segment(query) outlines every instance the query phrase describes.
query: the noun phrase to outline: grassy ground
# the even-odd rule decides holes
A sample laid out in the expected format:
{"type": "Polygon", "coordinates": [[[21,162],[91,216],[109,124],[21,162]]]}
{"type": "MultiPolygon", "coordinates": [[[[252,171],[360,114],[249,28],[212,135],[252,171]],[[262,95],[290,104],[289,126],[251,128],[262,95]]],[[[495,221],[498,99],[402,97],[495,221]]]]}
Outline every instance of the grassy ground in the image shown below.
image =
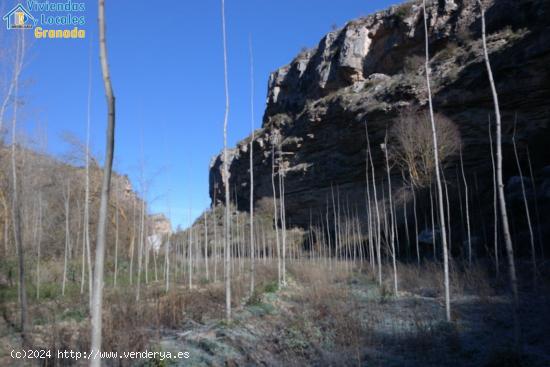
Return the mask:
{"type": "MultiPolygon", "coordinates": [[[[104,320],[104,349],[114,351],[138,351],[189,352],[190,359],[174,360],[118,360],[105,365],[196,366],[306,366],[545,366],[550,365],[550,301],[546,298],[548,281],[542,276],[537,293],[525,288],[522,294],[521,316],[524,348],[520,355],[512,349],[512,323],[510,304],[503,283],[496,281],[480,266],[463,269],[455,267],[452,278],[452,323],[445,323],[441,268],[440,264],[426,263],[419,267],[401,264],[398,268],[400,290],[398,296],[393,293],[391,268],[384,269],[384,283],[380,287],[374,275],[364,268],[347,264],[306,261],[288,264],[288,286],[278,289],[276,264],[258,264],[257,269],[257,287],[252,298],[248,294],[247,264],[234,261],[234,316],[231,322],[224,321],[224,288],[222,282],[207,281],[199,270],[190,291],[182,274],[166,293],[162,279],[142,285],[140,302],[135,301],[135,282],[131,287],[127,278],[119,277],[117,290],[107,278],[104,320]]],[[[80,285],[76,282],[68,287],[64,298],[60,296],[58,283],[44,284],[42,289],[52,288],[50,296],[31,303],[33,348],[87,350],[89,343],[87,295],[80,295],[80,285]]],[[[3,317],[0,322],[0,365],[13,365],[9,351],[20,346],[15,327],[17,320],[16,290],[1,289],[3,317]]],[[[50,360],[48,365],[61,362],[50,360]]]]}

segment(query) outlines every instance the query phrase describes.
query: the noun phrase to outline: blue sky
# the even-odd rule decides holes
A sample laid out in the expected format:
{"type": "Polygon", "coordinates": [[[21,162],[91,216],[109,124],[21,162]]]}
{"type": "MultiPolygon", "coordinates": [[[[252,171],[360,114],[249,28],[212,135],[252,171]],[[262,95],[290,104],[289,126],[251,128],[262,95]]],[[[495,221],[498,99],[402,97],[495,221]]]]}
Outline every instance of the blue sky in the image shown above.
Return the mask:
{"type": "MultiPolygon", "coordinates": [[[[210,159],[221,150],[223,142],[222,128],[224,107],[220,0],[150,1],[106,0],[107,38],[113,85],[117,99],[117,117],[115,163],[117,171],[129,175],[136,189],[140,190],[139,180],[142,160],[148,188],[147,196],[152,212],[169,212],[174,226],[189,223],[189,208],[193,217],[209,206],[208,187],[208,167],[210,159]]],[[[267,81],[270,72],[286,64],[304,47],[314,47],[333,25],[342,26],[348,20],[380,10],[400,1],[376,0],[226,0],[229,82],[231,110],[229,118],[229,144],[233,145],[250,132],[250,93],[248,39],[252,36],[255,76],[255,128],[260,126],[265,105],[267,81]]],[[[99,66],[97,40],[97,1],[85,1],[86,40],[48,40],[33,39],[32,31],[26,31],[31,44],[22,78],[25,82],[21,92],[25,103],[19,126],[35,135],[39,125],[47,134],[49,152],[58,155],[66,153],[68,149],[61,136],[68,132],[85,140],[89,57],[91,48],[92,72],[92,102],[91,139],[93,152],[101,158],[104,154],[105,102],[99,66]]],[[[0,7],[3,13],[15,6],[19,1],[2,0],[0,7]]]]}

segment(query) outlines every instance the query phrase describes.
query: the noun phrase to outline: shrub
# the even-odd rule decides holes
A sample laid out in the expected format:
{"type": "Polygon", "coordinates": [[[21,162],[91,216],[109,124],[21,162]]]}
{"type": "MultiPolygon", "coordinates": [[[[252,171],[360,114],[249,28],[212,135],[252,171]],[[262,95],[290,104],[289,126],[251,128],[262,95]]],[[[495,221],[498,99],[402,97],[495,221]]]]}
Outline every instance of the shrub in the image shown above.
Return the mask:
{"type": "MultiPolygon", "coordinates": [[[[409,108],[402,111],[390,131],[389,151],[391,160],[408,172],[413,185],[420,188],[427,187],[433,182],[433,176],[435,172],[435,164],[431,123],[427,113],[409,108]]],[[[440,164],[444,166],[445,160],[458,152],[461,142],[460,132],[452,120],[440,114],[434,116],[436,126],[439,160],[440,164]]]]}

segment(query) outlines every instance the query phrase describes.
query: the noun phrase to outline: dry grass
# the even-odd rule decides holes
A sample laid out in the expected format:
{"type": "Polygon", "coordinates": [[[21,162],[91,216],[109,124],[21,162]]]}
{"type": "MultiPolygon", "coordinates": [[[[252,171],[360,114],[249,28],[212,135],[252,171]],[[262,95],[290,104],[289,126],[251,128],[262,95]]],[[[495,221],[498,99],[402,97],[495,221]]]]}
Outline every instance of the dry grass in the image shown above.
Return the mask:
{"type": "MultiPolygon", "coordinates": [[[[431,297],[441,297],[444,293],[444,276],[442,264],[434,262],[428,262],[419,267],[414,264],[399,264],[398,271],[399,286],[400,290],[431,297]]],[[[484,266],[474,264],[460,269],[456,264],[452,264],[450,276],[451,288],[451,295],[456,296],[473,295],[483,297],[488,297],[494,295],[494,289],[491,284],[489,274],[484,266]]]]}

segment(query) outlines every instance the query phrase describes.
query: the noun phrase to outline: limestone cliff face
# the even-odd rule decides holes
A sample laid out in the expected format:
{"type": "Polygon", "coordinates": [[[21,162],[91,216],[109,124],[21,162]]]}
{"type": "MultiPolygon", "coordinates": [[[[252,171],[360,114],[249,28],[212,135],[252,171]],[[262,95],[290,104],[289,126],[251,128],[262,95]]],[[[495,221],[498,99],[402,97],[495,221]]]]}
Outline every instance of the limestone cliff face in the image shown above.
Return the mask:
{"type": "MultiPolygon", "coordinates": [[[[422,9],[413,1],[348,23],[341,29],[328,33],[315,48],[301,53],[289,64],[273,72],[269,78],[266,108],[261,129],[255,132],[254,145],[255,201],[273,195],[271,180],[273,135],[280,136],[287,166],[285,181],[287,220],[293,225],[307,227],[312,217],[332,206],[332,192],[339,196],[342,206],[348,205],[349,210],[361,214],[365,207],[365,160],[366,144],[365,123],[368,127],[378,184],[382,185],[384,162],[380,144],[401,109],[408,105],[425,106],[427,99],[423,70],[424,36],[422,9]]],[[[503,115],[505,170],[506,177],[517,176],[510,137],[516,120],[520,150],[529,147],[535,171],[550,163],[545,145],[550,141],[550,2],[545,0],[485,0],[489,48],[503,115]]],[[[471,184],[477,183],[481,197],[491,189],[486,172],[491,169],[488,139],[488,119],[494,111],[481,49],[479,12],[474,0],[438,0],[429,5],[429,33],[432,76],[435,110],[451,118],[458,126],[462,135],[465,164],[471,184]]],[[[247,210],[249,197],[249,137],[240,142],[229,154],[231,200],[237,202],[239,209],[247,210]]],[[[212,160],[210,171],[210,195],[213,201],[224,202],[224,193],[221,172],[223,155],[219,155],[212,160]]],[[[445,174],[449,182],[456,182],[456,165],[450,164],[445,174]]],[[[392,179],[397,190],[400,185],[401,173],[394,169],[392,179]]]]}

